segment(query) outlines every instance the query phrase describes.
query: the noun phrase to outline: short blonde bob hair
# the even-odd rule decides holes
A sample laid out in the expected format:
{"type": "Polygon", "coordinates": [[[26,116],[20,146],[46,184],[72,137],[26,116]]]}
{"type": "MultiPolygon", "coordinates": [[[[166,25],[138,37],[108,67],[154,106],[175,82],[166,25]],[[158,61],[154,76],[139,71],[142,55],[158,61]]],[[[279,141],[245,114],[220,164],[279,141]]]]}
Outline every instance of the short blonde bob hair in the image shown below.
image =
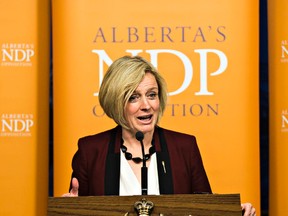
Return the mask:
{"type": "Polygon", "coordinates": [[[160,104],[159,115],[156,124],[158,123],[164,112],[167,102],[167,90],[165,81],[152,64],[143,58],[138,56],[131,57],[129,56],[125,56],[116,60],[112,64],[108,69],[104,77],[100,88],[99,95],[99,100],[100,104],[107,116],[111,118],[118,124],[124,128],[130,130],[130,128],[126,120],[124,112],[129,99],[143,79],[146,73],[151,73],[155,78],[158,85],[159,93],[158,93],[160,104]]]}

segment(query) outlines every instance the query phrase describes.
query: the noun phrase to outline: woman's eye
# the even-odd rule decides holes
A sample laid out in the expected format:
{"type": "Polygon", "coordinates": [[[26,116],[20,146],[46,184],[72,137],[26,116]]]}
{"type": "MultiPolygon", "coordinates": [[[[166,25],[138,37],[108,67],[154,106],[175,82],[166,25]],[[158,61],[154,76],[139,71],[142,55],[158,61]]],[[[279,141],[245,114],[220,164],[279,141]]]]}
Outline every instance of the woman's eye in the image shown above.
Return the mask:
{"type": "Polygon", "coordinates": [[[129,102],[134,102],[140,97],[137,95],[131,95],[129,99],[129,102]]]}
{"type": "Polygon", "coordinates": [[[148,96],[148,98],[153,99],[154,99],[159,95],[156,93],[149,93],[148,96]]]}

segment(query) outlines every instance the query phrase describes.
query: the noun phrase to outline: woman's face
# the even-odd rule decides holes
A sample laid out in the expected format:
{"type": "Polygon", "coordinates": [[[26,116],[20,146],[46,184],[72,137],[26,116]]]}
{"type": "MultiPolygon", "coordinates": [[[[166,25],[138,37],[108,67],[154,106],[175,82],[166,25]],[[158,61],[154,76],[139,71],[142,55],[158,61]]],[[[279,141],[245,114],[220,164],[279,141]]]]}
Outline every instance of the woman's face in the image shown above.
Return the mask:
{"type": "Polygon", "coordinates": [[[131,96],[129,100],[125,109],[125,116],[130,128],[134,131],[132,132],[142,131],[145,135],[145,133],[154,131],[154,128],[158,119],[160,103],[158,95],[158,85],[155,78],[152,74],[148,72],[144,77],[135,91],[131,96]]]}

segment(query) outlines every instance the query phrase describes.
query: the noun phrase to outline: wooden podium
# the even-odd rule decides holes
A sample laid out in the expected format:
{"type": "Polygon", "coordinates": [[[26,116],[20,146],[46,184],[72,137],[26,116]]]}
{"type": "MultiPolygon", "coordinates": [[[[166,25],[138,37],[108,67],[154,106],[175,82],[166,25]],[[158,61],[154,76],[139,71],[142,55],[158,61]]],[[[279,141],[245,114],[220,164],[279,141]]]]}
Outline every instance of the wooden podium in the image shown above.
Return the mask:
{"type": "Polygon", "coordinates": [[[186,194],[184,195],[160,195],[154,196],[150,195],[140,196],[108,196],[74,197],[50,197],[48,200],[48,216],[70,216],[74,215],[81,216],[117,216],[136,216],[138,215],[143,216],[147,215],[168,216],[242,216],[240,201],[240,194],[186,194]],[[149,213],[143,211],[139,213],[137,209],[139,202],[143,209],[147,209],[153,207],[152,211],[149,213]]]}

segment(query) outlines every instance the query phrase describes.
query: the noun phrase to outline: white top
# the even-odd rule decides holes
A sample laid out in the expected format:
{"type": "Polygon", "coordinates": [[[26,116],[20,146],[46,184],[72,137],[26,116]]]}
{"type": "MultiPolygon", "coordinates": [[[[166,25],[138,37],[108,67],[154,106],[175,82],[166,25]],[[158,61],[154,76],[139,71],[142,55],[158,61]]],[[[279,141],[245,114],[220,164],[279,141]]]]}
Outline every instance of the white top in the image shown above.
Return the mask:
{"type": "MultiPolygon", "coordinates": [[[[120,159],[120,187],[119,196],[142,195],[141,186],[136,177],[133,171],[125,157],[124,153],[121,150],[120,159]]],[[[151,156],[150,163],[148,169],[148,190],[147,194],[150,195],[160,195],[159,188],[158,176],[157,163],[156,153],[151,156]]]]}

